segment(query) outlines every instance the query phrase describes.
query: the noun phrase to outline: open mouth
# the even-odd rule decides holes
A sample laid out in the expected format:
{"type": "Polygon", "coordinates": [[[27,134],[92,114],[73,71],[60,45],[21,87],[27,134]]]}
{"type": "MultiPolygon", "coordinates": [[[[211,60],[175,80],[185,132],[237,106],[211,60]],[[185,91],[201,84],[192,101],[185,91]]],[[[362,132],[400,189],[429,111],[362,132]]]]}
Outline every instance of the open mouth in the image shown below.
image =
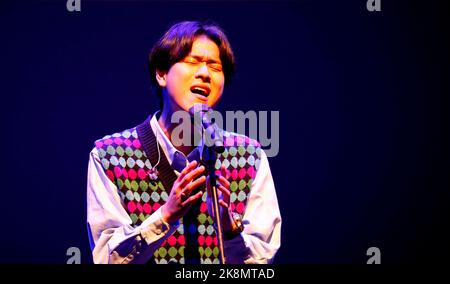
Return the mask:
{"type": "Polygon", "coordinates": [[[208,97],[210,93],[210,89],[208,87],[198,86],[192,86],[190,90],[192,93],[197,94],[206,98],[207,97],[208,97]]]}

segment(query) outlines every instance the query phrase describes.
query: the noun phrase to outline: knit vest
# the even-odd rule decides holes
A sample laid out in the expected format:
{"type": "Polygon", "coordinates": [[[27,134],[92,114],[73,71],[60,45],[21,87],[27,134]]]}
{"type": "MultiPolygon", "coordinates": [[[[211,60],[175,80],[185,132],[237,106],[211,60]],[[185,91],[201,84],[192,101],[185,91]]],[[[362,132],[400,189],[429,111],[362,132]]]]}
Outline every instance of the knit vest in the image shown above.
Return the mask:
{"type": "MultiPolygon", "coordinates": [[[[149,117],[145,122],[136,127],[112,135],[108,135],[95,142],[103,168],[107,176],[117,187],[124,208],[130,216],[133,227],[137,227],[154,212],[166,202],[176,176],[170,167],[162,149],[158,144],[151,128],[149,117]],[[158,150],[159,146],[161,160],[157,167],[159,173],[157,179],[150,179],[149,173],[153,166],[158,160],[158,150]]],[[[151,261],[158,264],[171,263],[199,263],[204,264],[219,263],[219,251],[216,234],[212,217],[208,214],[205,191],[201,200],[192,206],[187,215],[180,220],[180,225],[174,233],[166,239],[155,252],[151,261]]],[[[245,211],[247,199],[260,162],[261,149],[258,142],[245,136],[224,131],[223,134],[225,150],[217,159],[215,166],[218,175],[221,165],[225,166],[227,173],[226,177],[230,183],[231,199],[230,209],[242,217],[245,211]]]]}

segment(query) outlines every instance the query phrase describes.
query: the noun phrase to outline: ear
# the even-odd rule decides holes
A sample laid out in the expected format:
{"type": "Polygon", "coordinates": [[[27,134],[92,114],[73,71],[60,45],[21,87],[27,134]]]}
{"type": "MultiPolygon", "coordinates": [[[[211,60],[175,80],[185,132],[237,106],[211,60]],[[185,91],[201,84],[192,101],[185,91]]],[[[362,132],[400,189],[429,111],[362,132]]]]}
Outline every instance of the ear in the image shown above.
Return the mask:
{"type": "Polygon", "coordinates": [[[159,70],[156,70],[156,79],[160,87],[166,87],[166,81],[167,73],[159,70]]]}

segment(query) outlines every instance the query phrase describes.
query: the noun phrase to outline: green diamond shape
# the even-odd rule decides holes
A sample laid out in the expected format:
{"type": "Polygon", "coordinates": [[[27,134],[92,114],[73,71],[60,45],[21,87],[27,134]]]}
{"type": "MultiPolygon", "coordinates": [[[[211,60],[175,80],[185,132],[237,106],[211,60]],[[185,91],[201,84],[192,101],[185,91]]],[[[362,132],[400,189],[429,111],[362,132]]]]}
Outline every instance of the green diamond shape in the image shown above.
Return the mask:
{"type": "Polygon", "coordinates": [[[116,149],[116,153],[120,156],[123,156],[124,154],[124,149],[120,146],[119,145],[116,149]]]}
{"type": "Polygon", "coordinates": [[[239,189],[242,190],[246,187],[246,183],[245,180],[240,180],[239,183],[239,189]]]}
{"type": "Polygon", "coordinates": [[[184,252],[185,246],[181,246],[178,251],[178,252],[182,258],[183,256],[184,258],[184,252]]]}
{"type": "Polygon", "coordinates": [[[152,191],[156,191],[158,188],[158,184],[156,182],[152,181],[148,183],[150,184],[149,185],[152,191]]]}
{"type": "Polygon", "coordinates": [[[132,149],[130,147],[126,147],[125,151],[126,155],[130,157],[133,156],[133,152],[134,153],[132,149]]]}
{"type": "Polygon", "coordinates": [[[117,182],[118,188],[121,189],[123,188],[124,184],[123,180],[118,178],[116,182],[117,182]]]}
{"type": "Polygon", "coordinates": [[[148,188],[148,183],[144,181],[140,181],[139,186],[140,187],[142,191],[146,191],[148,188]]]}
{"type": "Polygon", "coordinates": [[[170,247],[172,248],[169,248],[168,252],[169,256],[173,258],[174,257],[177,255],[178,251],[175,247],[170,247]]]}
{"type": "Polygon", "coordinates": [[[138,185],[137,181],[133,180],[131,183],[131,188],[135,191],[137,191],[139,189],[139,185],[138,185]]]}
{"type": "Polygon", "coordinates": [[[252,182],[253,184],[253,179],[249,179],[247,183],[248,188],[251,188],[252,182]]]}
{"type": "Polygon", "coordinates": [[[137,221],[138,219],[138,218],[136,214],[132,213],[131,215],[130,213],[130,217],[134,225],[137,221]]]}
{"type": "Polygon", "coordinates": [[[205,253],[206,257],[210,257],[212,253],[212,249],[209,247],[208,246],[205,250],[205,253]]]}
{"type": "Polygon", "coordinates": [[[218,247],[214,247],[213,251],[213,255],[216,257],[218,257],[219,253],[219,248],[218,247]]]}
{"type": "Polygon", "coordinates": [[[226,148],[225,150],[222,154],[223,157],[226,158],[227,158],[228,154],[228,152],[226,148]]]}
{"type": "Polygon", "coordinates": [[[231,191],[236,191],[238,187],[238,185],[236,181],[232,181],[230,184],[230,187],[231,191]]]}
{"type": "Polygon", "coordinates": [[[202,214],[199,214],[198,219],[198,221],[202,224],[204,224],[207,218],[207,217],[204,213],[200,213],[202,214]]]}
{"type": "Polygon", "coordinates": [[[137,148],[134,152],[134,154],[139,160],[142,156],[142,151],[141,151],[138,149],[137,148]]]}
{"type": "Polygon", "coordinates": [[[125,183],[125,186],[127,189],[131,189],[131,185],[129,179],[126,179],[124,185],[125,183]]]}
{"type": "Polygon", "coordinates": [[[167,254],[167,250],[163,247],[162,246],[159,250],[159,254],[163,259],[167,254]]]}

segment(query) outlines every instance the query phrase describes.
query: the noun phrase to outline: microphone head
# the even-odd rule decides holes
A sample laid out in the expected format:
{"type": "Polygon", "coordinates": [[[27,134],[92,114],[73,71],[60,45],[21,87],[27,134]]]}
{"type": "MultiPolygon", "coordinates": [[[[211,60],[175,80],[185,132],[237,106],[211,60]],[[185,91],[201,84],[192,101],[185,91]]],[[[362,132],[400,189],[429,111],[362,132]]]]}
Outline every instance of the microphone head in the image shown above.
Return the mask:
{"type": "Polygon", "coordinates": [[[200,119],[202,123],[202,126],[206,133],[205,145],[209,147],[213,147],[214,151],[219,154],[224,152],[225,150],[221,131],[218,127],[212,120],[214,115],[214,111],[206,104],[196,104],[189,109],[189,113],[194,119],[194,123],[197,123],[196,116],[200,116],[200,119]]]}
{"type": "Polygon", "coordinates": [[[208,105],[204,104],[196,104],[190,108],[189,110],[189,114],[192,116],[193,116],[197,113],[205,113],[210,111],[211,109],[208,105]]]}

